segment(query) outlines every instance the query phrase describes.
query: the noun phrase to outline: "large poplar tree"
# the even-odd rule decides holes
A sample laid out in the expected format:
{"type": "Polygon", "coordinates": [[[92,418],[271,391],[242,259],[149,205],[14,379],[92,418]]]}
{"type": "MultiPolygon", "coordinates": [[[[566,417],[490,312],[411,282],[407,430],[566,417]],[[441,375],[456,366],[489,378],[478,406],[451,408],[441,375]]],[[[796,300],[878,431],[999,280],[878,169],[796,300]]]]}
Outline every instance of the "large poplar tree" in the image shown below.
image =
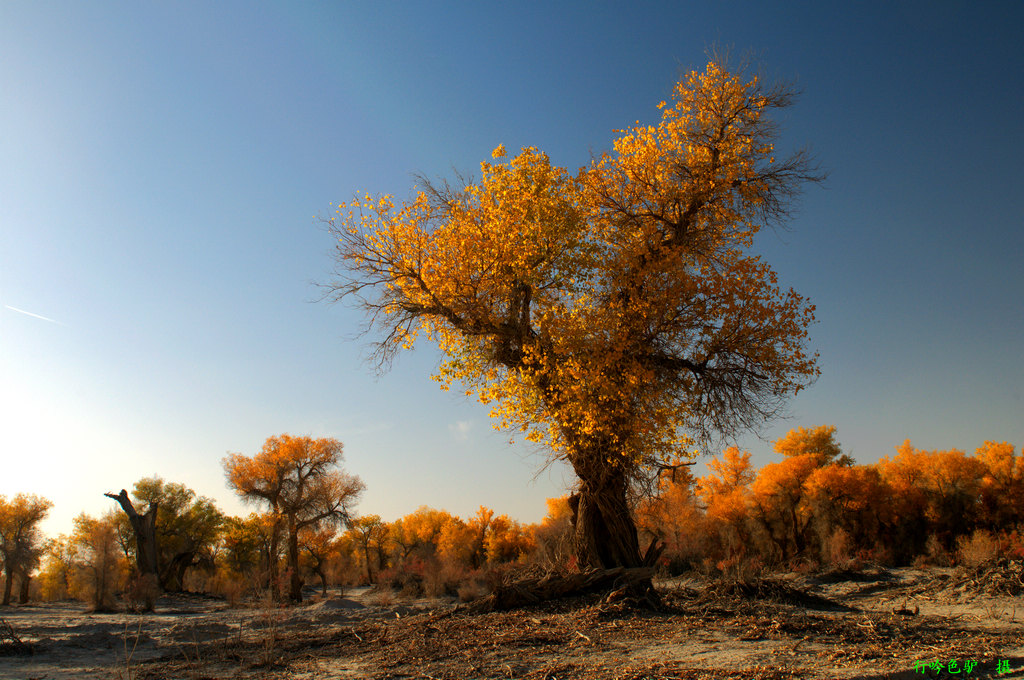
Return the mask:
{"type": "Polygon", "coordinates": [[[338,238],[336,278],[328,284],[330,299],[353,299],[368,312],[367,329],[382,333],[375,354],[382,367],[423,333],[447,355],[435,377],[446,390],[455,381],[493,407],[496,426],[525,431],[528,440],[546,443],[554,457],[568,462],[579,478],[572,505],[575,554],[580,567],[638,566],[644,562],[626,496],[630,483],[652,469],[693,456],[699,448],[757,426],[778,413],[785,400],[817,377],[816,358],[805,349],[814,308],[793,290],[781,290],[773,270],[749,249],[759,228],[785,219],[802,183],[820,178],[805,153],[775,158],[776,127],[769,113],[792,102],[792,92],[734,72],[714,60],[703,73],[691,72],[675,86],[672,104],[660,103],[661,123],[622,130],[612,149],[572,176],[532,147],[507,160],[502,146],[483,164],[481,181],[463,186],[429,183],[410,201],[397,204],[389,197],[365,197],[340,205],[328,228],[338,238]]]}

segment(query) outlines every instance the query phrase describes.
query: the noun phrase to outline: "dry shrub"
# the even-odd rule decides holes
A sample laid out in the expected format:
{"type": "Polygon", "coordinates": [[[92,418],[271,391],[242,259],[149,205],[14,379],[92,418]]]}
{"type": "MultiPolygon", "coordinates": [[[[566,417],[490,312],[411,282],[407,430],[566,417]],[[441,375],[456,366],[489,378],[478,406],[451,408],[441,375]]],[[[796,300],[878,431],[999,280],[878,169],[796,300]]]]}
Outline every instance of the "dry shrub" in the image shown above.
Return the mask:
{"type": "Polygon", "coordinates": [[[535,546],[529,556],[529,561],[549,569],[564,568],[568,563],[573,553],[572,546],[572,529],[568,515],[549,524],[543,524],[536,529],[535,536],[535,546]]]}
{"type": "Polygon", "coordinates": [[[403,576],[403,583],[399,591],[400,596],[408,598],[415,598],[422,597],[425,591],[423,577],[418,574],[405,573],[403,576]]]}
{"type": "Polygon", "coordinates": [[[970,537],[962,536],[957,541],[957,551],[958,563],[969,568],[974,568],[1000,557],[1002,553],[1000,541],[989,532],[984,530],[975,530],[970,537]]]}
{"type": "Polygon", "coordinates": [[[367,598],[366,599],[370,604],[384,607],[392,605],[394,603],[395,599],[393,591],[389,588],[384,588],[377,591],[367,598]]]}
{"type": "Polygon", "coordinates": [[[151,612],[162,591],[157,577],[152,574],[136,575],[130,580],[127,593],[129,610],[135,612],[151,612]]]}
{"type": "Polygon", "coordinates": [[[352,559],[331,561],[328,565],[327,570],[328,582],[329,586],[336,588],[343,594],[349,589],[364,582],[366,577],[364,569],[353,561],[352,559]]]}
{"type": "Polygon", "coordinates": [[[376,576],[375,589],[381,591],[394,591],[405,597],[421,597],[424,591],[424,579],[422,573],[418,573],[419,567],[414,568],[404,568],[390,567],[379,572],[376,576]]]}
{"type": "MultiPolygon", "coordinates": [[[[485,596],[492,592],[493,587],[488,585],[489,582],[496,583],[500,582],[501,578],[495,578],[494,575],[489,576],[486,570],[477,569],[470,571],[462,570],[458,579],[453,585],[454,593],[448,592],[454,595],[462,602],[469,602],[485,596]]],[[[539,567],[546,571],[550,570],[545,567],[539,567]]]]}
{"type": "Polygon", "coordinates": [[[395,567],[389,567],[374,573],[374,580],[371,584],[372,587],[377,589],[386,588],[393,588],[400,587],[399,570],[395,567]]]}
{"type": "Polygon", "coordinates": [[[447,596],[454,597],[459,595],[459,590],[468,575],[466,568],[454,563],[433,561],[425,568],[423,584],[425,594],[429,597],[443,597],[447,596]]]}
{"type": "Polygon", "coordinates": [[[258,638],[260,645],[259,663],[264,666],[274,666],[278,661],[278,655],[277,646],[282,626],[286,619],[286,615],[281,604],[276,601],[272,592],[266,592],[260,600],[260,610],[255,622],[259,634],[258,638]]]}
{"type": "Polygon", "coordinates": [[[214,594],[214,589],[213,585],[220,572],[220,569],[210,567],[204,564],[187,570],[182,581],[182,589],[186,592],[214,594]]]}
{"type": "Polygon", "coordinates": [[[117,611],[117,604],[116,591],[118,586],[116,573],[112,573],[101,561],[96,568],[88,567],[81,568],[73,575],[71,587],[71,595],[87,604],[87,610],[91,612],[112,612],[117,611]]]}
{"type": "Polygon", "coordinates": [[[822,558],[826,565],[833,567],[844,567],[851,561],[852,557],[851,551],[853,546],[853,542],[848,532],[842,528],[836,528],[822,540],[822,558]]]}
{"type": "Polygon", "coordinates": [[[225,598],[229,605],[233,607],[238,606],[246,596],[253,588],[252,584],[248,583],[246,577],[231,570],[221,569],[207,581],[206,587],[209,593],[225,598]]]}
{"type": "Polygon", "coordinates": [[[414,556],[404,562],[401,567],[393,567],[380,571],[377,576],[377,585],[382,588],[386,587],[398,592],[401,597],[412,598],[418,598],[444,590],[446,576],[442,573],[440,563],[435,559],[424,559],[414,556]]]}
{"type": "Polygon", "coordinates": [[[708,575],[716,575],[726,581],[741,583],[751,583],[762,577],[766,567],[759,557],[738,553],[714,563],[714,570],[709,569],[711,561],[706,559],[702,562],[703,568],[708,575]]]}
{"type": "Polygon", "coordinates": [[[821,566],[818,561],[808,557],[794,557],[787,564],[788,570],[793,573],[801,575],[809,575],[819,570],[821,566]]]}
{"type": "MultiPolygon", "coordinates": [[[[933,565],[946,567],[952,564],[952,557],[949,552],[943,545],[937,535],[933,533],[929,535],[926,545],[926,554],[925,563],[933,565]]],[[[915,567],[919,560],[915,559],[915,567]]]]}
{"type": "Polygon", "coordinates": [[[1005,544],[1006,555],[1009,559],[1020,560],[1024,560],[1024,534],[1018,529],[1016,529],[1005,535],[1005,544]]]}
{"type": "Polygon", "coordinates": [[[857,559],[862,562],[868,562],[884,566],[893,566],[895,563],[895,554],[891,546],[878,543],[872,548],[859,550],[857,554],[857,559]]]}

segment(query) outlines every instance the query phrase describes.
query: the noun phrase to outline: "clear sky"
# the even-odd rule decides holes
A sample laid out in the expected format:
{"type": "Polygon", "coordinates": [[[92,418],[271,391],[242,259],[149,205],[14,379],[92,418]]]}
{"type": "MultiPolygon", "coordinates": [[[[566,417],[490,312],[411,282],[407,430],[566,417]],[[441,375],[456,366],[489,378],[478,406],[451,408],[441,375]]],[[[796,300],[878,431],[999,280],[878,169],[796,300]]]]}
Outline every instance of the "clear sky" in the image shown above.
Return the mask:
{"type": "Polygon", "coordinates": [[[755,245],[789,285],[818,305],[811,341],[820,355],[821,379],[790,403],[790,416],[741,441],[759,466],[774,459],[770,442],[797,425],[836,424],[841,445],[861,463],[874,462],[909,437],[918,448],[973,450],[987,439],[1024,445],[1024,176],[1022,2],[919,2],[498,3],[0,2],[0,493],[37,492],[55,501],[45,532],[68,531],[73,515],[115,507],[103,496],[155,473],[213,498],[229,513],[247,512],[225,487],[221,461],[227,452],[255,453],[267,437],[284,432],[339,438],[345,445],[345,467],[368,485],[357,512],[393,519],[426,504],[466,517],[482,503],[527,522],[542,518],[545,498],[563,493],[573,476],[556,466],[535,477],[545,456],[490,429],[487,407],[440,391],[429,378],[439,355],[423,344],[379,379],[365,360],[367,342],[347,340],[362,319],[356,310],[315,302],[332,266],[332,240],[313,220],[358,192],[410,195],[414,172],[437,178],[476,172],[495,146],[536,146],[573,171],[609,148],[617,128],[658,119],[656,107],[684,70],[704,68],[706,48],[714,43],[757,54],[768,73],[796,83],[804,95],[784,117],[783,148],[809,145],[830,175],[826,185],[809,189],[788,232],[765,232],[755,245]]]}

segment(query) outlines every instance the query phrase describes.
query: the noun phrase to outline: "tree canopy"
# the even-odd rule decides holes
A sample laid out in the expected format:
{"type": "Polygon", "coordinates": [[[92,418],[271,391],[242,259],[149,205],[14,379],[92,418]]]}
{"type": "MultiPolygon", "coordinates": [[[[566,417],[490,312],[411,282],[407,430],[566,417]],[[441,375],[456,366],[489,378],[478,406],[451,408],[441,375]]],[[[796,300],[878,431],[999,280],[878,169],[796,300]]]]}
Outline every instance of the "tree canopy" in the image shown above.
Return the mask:
{"type": "Polygon", "coordinates": [[[759,228],[785,219],[801,184],[820,177],[804,152],[776,159],[771,111],[791,104],[792,92],[733,72],[714,60],[702,72],[690,72],[675,86],[672,104],[660,103],[661,123],[622,130],[612,149],[572,175],[533,147],[509,159],[501,145],[481,168],[481,181],[460,186],[427,182],[411,201],[396,204],[390,196],[360,198],[340,206],[329,227],[337,239],[338,277],[328,286],[333,299],[355,299],[368,314],[367,328],[382,333],[374,353],[383,366],[421,334],[437,343],[446,356],[435,377],[446,390],[457,381],[484,403],[492,403],[496,426],[521,430],[571,465],[581,481],[573,499],[576,553],[581,565],[634,566],[640,562],[636,533],[625,499],[626,486],[645,469],[760,424],[817,376],[816,357],[805,349],[814,307],[796,292],[781,289],[772,268],[749,250],[759,228]]]}
{"type": "Polygon", "coordinates": [[[189,568],[205,561],[210,563],[212,550],[218,538],[223,516],[212,499],[198,495],[191,489],[183,484],[166,482],[157,476],[142,479],[135,483],[132,495],[137,505],[159,506],[159,512],[155,526],[161,586],[166,590],[179,591],[183,588],[184,575],[189,568]]]}
{"type": "Polygon", "coordinates": [[[2,599],[3,606],[10,604],[14,576],[21,578],[22,590],[18,600],[23,602],[27,601],[29,575],[39,564],[42,549],[39,523],[45,518],[53,504],[49,500],[33,494],[18,494],[9,500],[0,494],[0,563],[5,573],[5,580],[2,599]]]}
{"type": "MultiPolygon", "coordinates": [[[[228,483],[243,499],[269,504],[274,524],[271,534],[271,555],[276,555],[279,528],[286,528],[288,533],[288,562],[291,569],[290,598],[296,601],[301,600],[301,577],[299,569],[299,533],[302,529],[330,522],[338,523],[349,520],[352,507],[365,488],[360,479],[339,469],[343,444],[334,438],[314,439],[308,436],[299,437],[283,434],[267,439],[260,452],[250,458],[241,454],[231,454],[223,460],[228,483]]],[[[276,560],[270,561],[272,585],[276,587],[276,560]]]]}

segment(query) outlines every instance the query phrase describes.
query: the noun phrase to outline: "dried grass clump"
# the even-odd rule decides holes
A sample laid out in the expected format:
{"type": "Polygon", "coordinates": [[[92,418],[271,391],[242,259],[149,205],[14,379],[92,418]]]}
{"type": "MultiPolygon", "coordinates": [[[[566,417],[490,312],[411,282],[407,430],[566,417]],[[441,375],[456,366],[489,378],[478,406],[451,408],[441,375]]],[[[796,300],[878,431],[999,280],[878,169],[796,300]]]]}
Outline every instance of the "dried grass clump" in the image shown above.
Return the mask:
{"type": "Polygon", "coordinates": [[[965,536],[961,537],[957,540],[957,556],[959,564],[970,569],[974,569],[984,564],[995,561],[1002,553],[1000,543],[990,532],[983,530],[975,530],[969,537],[965,536]]]}

